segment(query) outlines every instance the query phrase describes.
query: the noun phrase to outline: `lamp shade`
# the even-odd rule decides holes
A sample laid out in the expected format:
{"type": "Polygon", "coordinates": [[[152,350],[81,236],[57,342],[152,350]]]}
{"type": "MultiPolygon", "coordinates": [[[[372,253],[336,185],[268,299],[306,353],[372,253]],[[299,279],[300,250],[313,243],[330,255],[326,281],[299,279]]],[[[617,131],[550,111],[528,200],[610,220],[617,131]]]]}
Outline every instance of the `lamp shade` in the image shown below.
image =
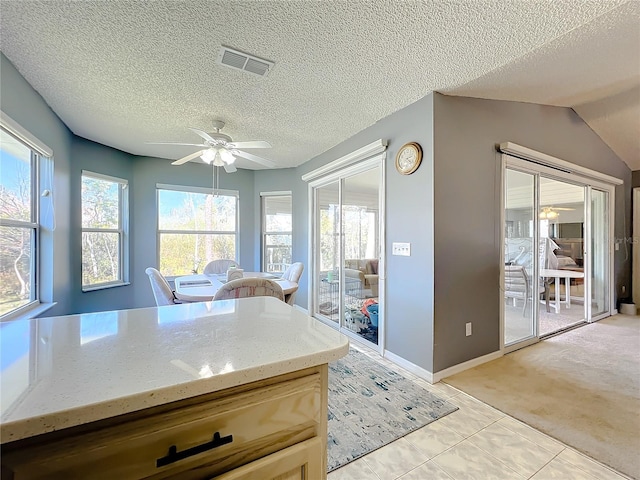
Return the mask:
{"type": "Polygon", "coordinates": [[[231,164],[235,161],[235,158],[233,154],[228,150],[224,148],[221,148],[219,152],[222,159],[225,163],[230,165],[231,164]]]}
{"type": "Polygon", "coordinates": [[[202,160],[209,164],[214,160],[216,153],[214,149],[211,148],[204,151],[201,156],[202,160]]]}

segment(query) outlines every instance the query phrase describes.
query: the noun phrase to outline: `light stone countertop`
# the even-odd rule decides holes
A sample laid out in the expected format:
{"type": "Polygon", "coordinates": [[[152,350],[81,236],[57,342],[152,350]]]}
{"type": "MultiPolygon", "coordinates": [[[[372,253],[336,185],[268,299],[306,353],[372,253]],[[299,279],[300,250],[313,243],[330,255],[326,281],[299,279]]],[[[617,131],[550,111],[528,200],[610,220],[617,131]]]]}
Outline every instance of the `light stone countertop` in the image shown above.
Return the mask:
{"type": "Polygon", "coordinates": [[[195,396],[334,361],[348,353],[349,343],[346,336],[272,296],[105,312],[5,322],[0,324],[1,371],[0,376],[0,442],[5,443],[195,396]]]}

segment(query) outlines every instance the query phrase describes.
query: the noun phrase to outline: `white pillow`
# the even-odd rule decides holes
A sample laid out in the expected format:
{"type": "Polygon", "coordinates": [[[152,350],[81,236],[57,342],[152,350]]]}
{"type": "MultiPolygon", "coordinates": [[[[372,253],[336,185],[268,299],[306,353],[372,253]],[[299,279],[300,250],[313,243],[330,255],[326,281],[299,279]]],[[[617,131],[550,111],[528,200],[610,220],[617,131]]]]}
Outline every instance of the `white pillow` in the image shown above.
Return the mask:
{"type": "Polygon", "coordinates": [[[575,262],[571,257],[561,256],[556,256],[557,258],[558,264],[558,268],[567,267],[576,267],[578,266],[575,262]]]}

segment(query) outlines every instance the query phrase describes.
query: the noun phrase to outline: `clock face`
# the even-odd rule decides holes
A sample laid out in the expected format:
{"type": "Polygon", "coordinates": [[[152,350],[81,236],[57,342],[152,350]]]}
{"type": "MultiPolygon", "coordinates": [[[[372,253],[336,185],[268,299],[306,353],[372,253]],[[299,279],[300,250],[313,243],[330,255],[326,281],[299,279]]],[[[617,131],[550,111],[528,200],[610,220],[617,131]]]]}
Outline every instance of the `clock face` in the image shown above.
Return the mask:
{"type": "Polygon", "coordinates": [[[408,148],[401,151],[398,161],[398,164],[401,169],[405,171],[409,169],[414,165],[417,158],[417,152],[412,148],[408,148]]]}
{"type": "Polygon", "coordinates": [[[420,163],[422,154],[420,146],[415,143],[410,143],[402,146],[396,157],[396,167],[399,173],[406,174],[413,173],[418,167],[420,163]]]}

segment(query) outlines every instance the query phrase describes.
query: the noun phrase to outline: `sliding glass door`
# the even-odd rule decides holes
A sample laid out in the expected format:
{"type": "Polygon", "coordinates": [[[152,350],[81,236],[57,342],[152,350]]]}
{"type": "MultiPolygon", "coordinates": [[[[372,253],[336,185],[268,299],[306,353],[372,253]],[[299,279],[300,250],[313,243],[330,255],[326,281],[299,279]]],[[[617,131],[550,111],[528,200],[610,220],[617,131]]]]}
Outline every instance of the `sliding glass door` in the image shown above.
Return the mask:
{"type": "Polygon", "coordinates": [[[592,188],[590,192],[590,221],[589,225],[591,242],[589,244],[589,251],[590,280],[591,287],[587,294],[588,302],[587,319],[597,319],[607,315],[611,306],[611,283],[610,266],[607,260],[612,249],[610,232],[611,228],[609,221],[610,216],[609,207],[610,203],[608,191],[592,188]]]}
{"type": "Polygon", "coordinates": [[[383,316],[380,291],[381,216],[380,212],[381,194],[381,168],[378,162],[350,168],[338,173],[335,177],[312,185],[314,208],[314,235],[312,285],[313,294],[312,311],[315,317],[342,330],[346,334],[369,343],[378,350],[380,346],[379,331],[383,316]]]}
{"type": "Polygon", "coordinates": [[[503,286],[504,296],[504,341],[505,345],[534,341],[537,339],[537,314],[538,304],[535,300],[539,297],[539,282],[536,282],[537,274],[536,256],[537,246],[535,239],[537,235],[536,213],[536,176],[529,172],[506,168],[504,182],[505,187],[504,208],[504,282],[503,286]]]}
{"type": "Polygon", "coordinates": [[[503,184],[504,251],[503,280],[503,337],[505,349],[512,350],[534,342],[540,338],[609,315],[611,310],[611,295],[612,261],[611,242],[612,236],[610,204],[614,187],[537,164],[504,155],[503,184]]]}
{"type": "Polygon", "coordinates": [[[544,174],[539,174],[539,207],[540,241],[546,243],[546,257],[541,261],[539,274],[545,285],[546,293],[550,303],[550,308],[541,310],[539,316],[539,335],[543,336],[551,334],[585,321],[585,290],[584,267],[585,233],[585,200],[587,186],[553,178],[544,174]]]}
{"type": "Polygon", "coordinates": [[[315,203],[317,207],[315,216],[316,234],[316,263],[315,268],[316,276],[314,313],[333,323],[340,324],[340,301],[342,288],[340,280],[340,248],[341,228],[340,205],[340,181],[336,181],[315,189],[315,203]]]}

